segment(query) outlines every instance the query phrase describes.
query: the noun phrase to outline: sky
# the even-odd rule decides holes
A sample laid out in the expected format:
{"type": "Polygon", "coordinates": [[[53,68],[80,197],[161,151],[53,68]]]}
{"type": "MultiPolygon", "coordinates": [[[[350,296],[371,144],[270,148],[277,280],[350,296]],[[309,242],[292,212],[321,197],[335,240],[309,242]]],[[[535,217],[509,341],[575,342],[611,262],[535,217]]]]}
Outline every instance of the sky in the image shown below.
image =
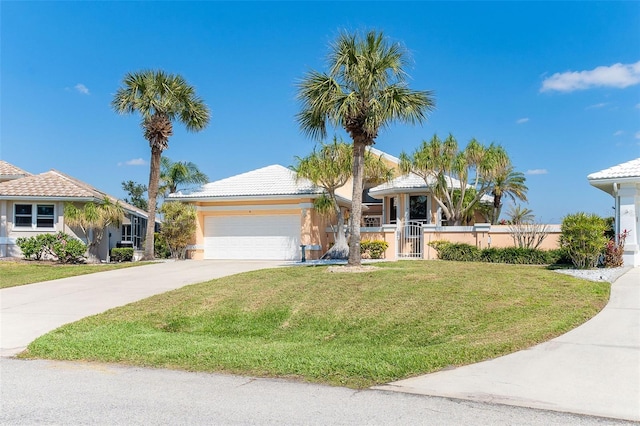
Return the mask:
{"type": "MultiPolygon", "coordinates": [[[[177,123],[164,155],[175,161],[193,161],[213,181],[273,164],[289,166],[312,151],[317,142],[301,132],[295,117],[301,106],[296,99],[297,83],[311,70],[325,71],[329,45],[341,31],[381,31],[392,41],[404,44],[411,54],[409,88],[434,91],[436,108],[422,125],[395,124],[380,132],[375,147],[391,155],[410,154],[425,140],[452,134],[463,148],[472,137],[486,145],[493,143],[503,145],[517,170],[526,174],[529,202],[523,206],[532,209],[537,221],[559,224],[565,215],[581,211],[612,217],[613,197],[589,185],[586,175],[640,157],[640,2],[393,2],[371,1],[343,2],[90,1],[50,2],[0,1],[0,158],[34,174],[56,169],[118,197],[126,197],[120,183],[129,180],[148,184],[150,148],[141,131],[139,115],[116,115],[110,104],[126,73],[152,69],[183,75],[213,112],[209,126],[201,132],[190,133],[177,123]]],[[[342,129],[329,129],[329,133],[350,141],[342,129]]]]}

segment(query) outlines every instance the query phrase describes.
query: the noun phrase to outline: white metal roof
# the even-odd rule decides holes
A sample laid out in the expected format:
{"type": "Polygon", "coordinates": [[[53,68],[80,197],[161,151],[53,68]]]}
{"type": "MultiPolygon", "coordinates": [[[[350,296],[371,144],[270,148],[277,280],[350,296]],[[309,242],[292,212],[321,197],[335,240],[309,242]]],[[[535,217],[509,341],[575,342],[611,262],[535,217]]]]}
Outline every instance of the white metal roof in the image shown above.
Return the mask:
{"type": "Polygon", "coordinates": [[[179,191],[168,196],[171,199],[190,199],[236,197],[255,197],[284,195],[288,196],[299,195],[314,195],[321,194],[325,191],[305,178],[298,179],[295,172],[281,165],[271,165],[265,167],[205,184],[194,190],[179,191]]]}
{"type": "Polygon", "coordinates": [[[639,158],[596,172],[588,175],[588,180],[613,179],[617,178],[634,177],[640,177],[640,158],[639,158]]]}

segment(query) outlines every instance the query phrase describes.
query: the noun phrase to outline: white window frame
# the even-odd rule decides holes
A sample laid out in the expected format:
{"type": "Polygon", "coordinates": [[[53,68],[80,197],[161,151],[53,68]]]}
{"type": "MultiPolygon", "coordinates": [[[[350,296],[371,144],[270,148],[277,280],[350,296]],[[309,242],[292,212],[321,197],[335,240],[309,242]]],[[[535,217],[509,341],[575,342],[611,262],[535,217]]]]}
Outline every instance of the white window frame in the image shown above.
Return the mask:
{"type": "MultiPolygon", "coordinates": [[[[13,231],[22,231],[45,230],[49,231],[56,229],[56,203],[33,203],[15,202],[13,205],[13,231]],[[40,206],[53,207],[53,212],[52,216],[53,222],[51,227],[38,227],[38,207],[40,206]],[[16,214],[16,208],[20,205],[31,205],[31,226],[24,226],[16,225],[16,218],[21,215],[16,214]]],[[[45,216],[49,218],[49,215],[45,216]]]]}

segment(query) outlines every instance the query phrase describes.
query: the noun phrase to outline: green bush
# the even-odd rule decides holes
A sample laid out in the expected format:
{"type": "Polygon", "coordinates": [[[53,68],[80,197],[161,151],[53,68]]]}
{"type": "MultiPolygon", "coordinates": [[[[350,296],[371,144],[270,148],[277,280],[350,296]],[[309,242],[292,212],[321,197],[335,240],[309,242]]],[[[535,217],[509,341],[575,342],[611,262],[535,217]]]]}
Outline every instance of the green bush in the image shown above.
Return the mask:
{"type": "Polygon", "coordinates": [[[438,240],[428,244],[438,252],[438,258],[442,260],[459,261],[479,261],[491,263],[530,264],[550,264],[567,263],[566,251],[560,249],[552,250],[544,250],[528,248],[511,247],[501,248],[489,248],[481,250],[472,245],[460,243],[453,243],[442,240],[438,240]]]}
{"type": "Polygon", "coordinates": [[[54,243],[55,237],[53,234],[40,234],[32,237],[22,237],[17,239],[16,243],[20,248],[25,259],[31,259],[40,260],[51,254],[49,247],[54,243]]]}
{"type": "Polygon", "coordinates": [[[50,249],[54,256],[57,257],[58,261],[62,263],[79,263],[84,261],[84,254],[86,253],[87,247],[84,243],[76,238],[62,232],[60,232],[55,235],[55,239],[50,249]]]}
{"type": "Polygon", "coordinates": [[[16,242],[26,259],[36,258],[34,260],[40,260],[49,256],[53,257],[62,263],[78,263],[84,260],[84,255],[87,249],[86,245],[76,238],[63,232],[59,232],[56,234],[40,234],[29,238],[23,237],[17,239],[16,242]]]}
{"type": "Polygon", "coordinates": [[[594,214],[587,214],[579,211],[579,213],[568,215],[563,219],[561,226],[561,235],[560,239],[561,247],[565,248],[574,266],[579,269],[593,268],[597,266],[601,255],[605,249],[608,239],[605,234],[607,227],[606,221],[602,218],[594,214]]]}
{"type": "Polygon", "coordinates": [[[134,249],[130,247],[125,247],[121,248],[111,248],[110,258],[112,262],[128,262],[133,261],[134,249]]]}
{"type": "Polygon", "coordinates": [[[375,259],[380,259],[384,257],[384,254],[389,245],[388,243],[382,240],[375,240],[371,241],[367,240],[365,241],[361,241],[360,248],[361,253],[362,257],[366,258],[375,259]]]}
{"type": "Polygon", "coordinates": [[[154,233],[154,254],[156,258],[167,259],[171,257],[171,252],[169,246],[164,237],[161,233],[154,233]]]}
{"type": "Polygon", "coordinates": [[[476,247],[468,244],[460,243],[448,243],[446,244],[437,244],[438,257],[443,260],[462,261],[481,261],[481,251],[476,247]]]}

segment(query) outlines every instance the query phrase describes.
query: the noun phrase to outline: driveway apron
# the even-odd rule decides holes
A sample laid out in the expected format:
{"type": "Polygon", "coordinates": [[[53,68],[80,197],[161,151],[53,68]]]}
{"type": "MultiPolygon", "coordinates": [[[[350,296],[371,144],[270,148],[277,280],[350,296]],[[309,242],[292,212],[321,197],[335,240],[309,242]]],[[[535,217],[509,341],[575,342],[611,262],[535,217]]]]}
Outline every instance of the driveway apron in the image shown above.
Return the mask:
{"type": "Polygon", "coordinates": [[[0,290],[0,356],[12,356],[24,350],[28,344],[36,338],[65,324],[120,306],[187,285],[248,271],[281,266],[283,262],[267,261],[188,261],[171,261],[67,278],[45,282],[8,288],[0,290]]]}
{"type": "Polygon", "coordinates": [[[600,313],[581,326],[557,338],[534,347],[492,360],[395,382],[375,388],[418,394],[471,400],[640,421],[640,268],[633,268],[612,284],[610,301],[600,313]]]}

